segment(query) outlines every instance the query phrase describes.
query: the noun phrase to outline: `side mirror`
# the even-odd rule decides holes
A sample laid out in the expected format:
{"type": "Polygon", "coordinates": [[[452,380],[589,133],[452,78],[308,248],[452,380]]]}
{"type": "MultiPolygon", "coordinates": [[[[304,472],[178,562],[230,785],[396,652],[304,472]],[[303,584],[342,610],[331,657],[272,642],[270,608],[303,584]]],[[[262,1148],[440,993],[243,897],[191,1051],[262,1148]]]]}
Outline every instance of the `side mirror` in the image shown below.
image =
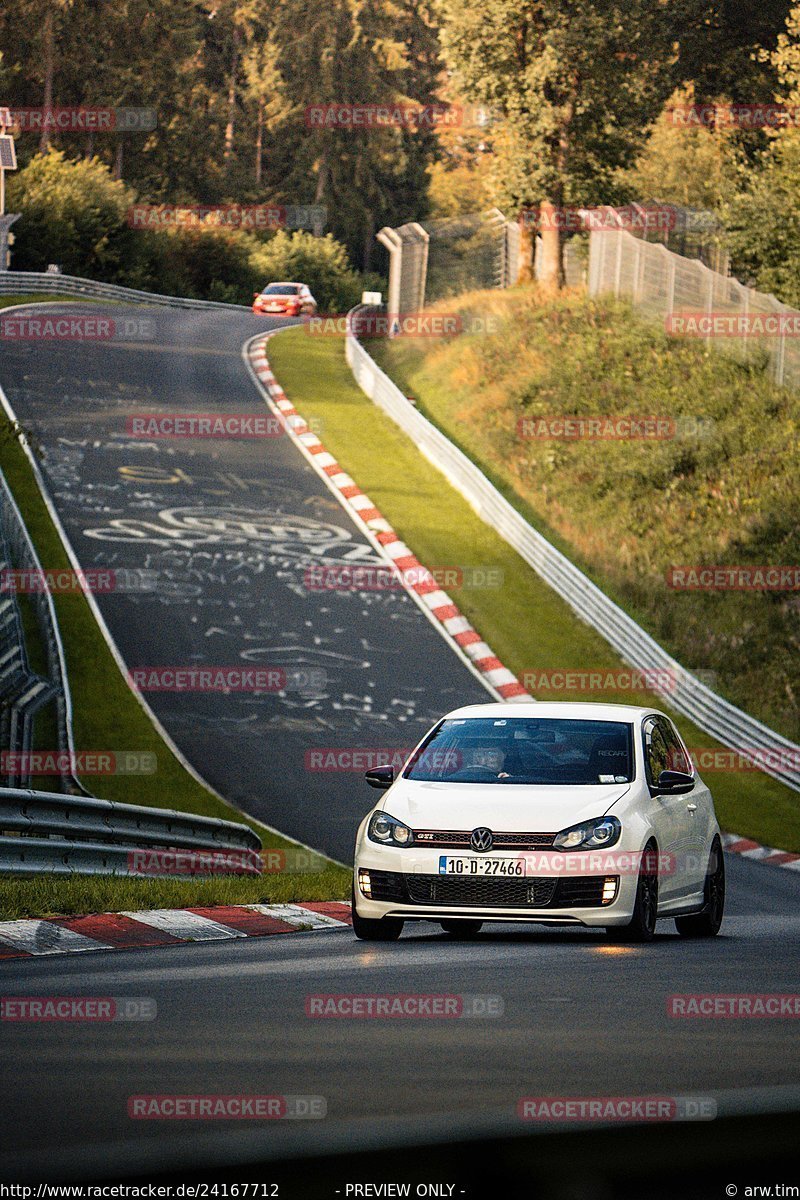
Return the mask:
{"type": "Polygon", "coordinates": [[[685,772],[673,770],[665,770],[660,773],[653,794],[685,794],[694,789],[695,781],[693,776],[685,772]]]}
{"type": "Polygon", "coordinates": [[[382,765],[369,770],[365,774],[365,778],[368,783],[372,787],[384,790],[390,787],[394,781],[394,768],[389,765],[382,765]]]}
{"type": "Polygon", "coordinates": [[[254,299],[259,297],[261,294],[261,293],[257,291],[253,293],[253,297],[254,299]]]}

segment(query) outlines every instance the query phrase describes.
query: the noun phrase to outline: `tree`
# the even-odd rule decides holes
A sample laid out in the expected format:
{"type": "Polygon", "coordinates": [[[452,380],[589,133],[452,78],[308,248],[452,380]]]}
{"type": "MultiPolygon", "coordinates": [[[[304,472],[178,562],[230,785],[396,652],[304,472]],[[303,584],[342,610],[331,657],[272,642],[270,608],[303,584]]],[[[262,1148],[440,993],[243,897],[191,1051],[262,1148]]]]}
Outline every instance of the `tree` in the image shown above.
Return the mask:
{"type": "MultiPolygon", "coordinates": [[[[42,28],[42,43],[44,66],[42,107],[48,112],[53,106],[53,89],[55,69],[55,44],[59,20],[70,7],[72,0],[46,0],[44,8],[42,28]]],[[[39,146],[40,154],[49,149],[51,138],[51,129],[49,123],[43,123],[39,146]]]]}
{"type": "Polygon", "coordinates": [[[706,102],[720,96],[730,96],[741,102],[765,102],[773,93],[775,82],[775,70],[769,56],[776,45],[778,35],[784,28],[791,0],[760,0],[756,3],[747,3],[740,0],[704,0],[700,3],[685,5],[675,26],[679,40],[679,56],[676,69],[678,81],[693,83],[698,101],[706,102]],[[758,54],[760,49],[766,49],[767,55],[758,54]]]}
{"type": "Polygon", "coordinates": [[[288,116],[291,107],[284,93],[283,80],[277,67],[279,50],[274,40],[269,38],[263,41],[254,41],[249,47],[244,57],[243,65],[246,82],[246,97],[256,106],[257,114],[254,171],[254,180],[257,186],[261,184],[263,163],[263,139],[265,129],[270,130],[288,116]]]}
{"type": "Polygon", "coordinates": [[[437,153],[434,132],[391,125],[350,128],[308,124],[305,118],[307,108],[352,103],[420,107],[434,102],[439,68],[436,29],[429,0],[282,0],[277,0],[272,13],[271,34],[281,51],[277,65],[294,108],[279,130],[281,146],[277,148],[275,167],[290,202],[326,205],[333,234],[347,245],[353,259],[368,271],[375,248],[374,234],[380,226],[424,216],[428,184],[426,169],[437,153]]]}
{"type": "Polygon", "coordinates": [[[775,71],[778,83],[777,100],[786,105],[794,118],[771,134],[769,147],[763,155],[757,171],[751,174],[748,187],[729,202],[724,213],[728,233],[734,273],[795,307],[800,307],[800,127],[797,123],[800,112],[800,2],[791,9],[787,18],[785,31],[777,38],[775,48],[763,54],[775,71]]]}
{"type": "Polygon", "coordinates": [[[696,102],[692,87],[675,91],[653,129],[634,166],[620,173],[620,183],[631,201],[653,200],[720,212],[724,204],[732,200],[740,183],[739,177],[740,155],[735,131],[725,126],[713,127],[701,124],[677,123],[670,118],[670,108],[688,108],[696,102]]]}
{"type": "Polygon", "coordinates": [[[557,288],[563,283],[562,230],[557,214],[567,205],[596,204],[613,195],[617,170],[629,164],[673,86],[674,5],[644,0],[486,0],[478,6],[471,0],[443,0],[445,53],[462,89],[470,98],[501,110],[506,124],[495,140],[494,189],[500,209],[539,208],[543,253],[543,284],[557,288]]]}

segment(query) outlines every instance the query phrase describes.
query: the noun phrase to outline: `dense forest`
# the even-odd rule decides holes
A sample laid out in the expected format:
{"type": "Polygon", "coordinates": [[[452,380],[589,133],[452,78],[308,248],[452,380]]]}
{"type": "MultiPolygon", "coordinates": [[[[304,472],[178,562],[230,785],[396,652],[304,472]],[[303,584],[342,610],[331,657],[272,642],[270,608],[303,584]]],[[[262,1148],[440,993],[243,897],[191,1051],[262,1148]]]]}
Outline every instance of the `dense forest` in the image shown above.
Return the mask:
{"type": "MultiPolygon", "coordinates": [[[[0,10],[0,104],[22,113],[15,135],[21,171],[9,179],[9,206],[27,215],[17,226],[14,266],[39,267],[54,256],[68,267],[152,286],[176,286],[225,299],[239,293],[237,271],[253,279],[279,264],[298,269],[320,259],[330,304],[346,303],[368,275],[386,267],[374,235],[383,225],[498,206],[509,215],[534,206],[612,203],[648,197],[714,209],[727,228],[735,266],[750,279],[797,303],[800,232],[795,214],[800,178],[800,132],[790,116],[777,128],[739,127],[707,121],[689,129],[669,122],[669,105],[784,102],[790,112],[800,93],[800,11],[782,0],[482,0],[210,0],[12,0],[0,10]],[[136,204],[321,206],[326,216],[310,230],[178,230],[170,241],[130,229],[129,210],[136,204]],[[72,108],[126,110],[105,129],[34,127],[27,111],[72,108]],[[381,106],[395,115],[358,125],[310,117],[340,104],[381,106]]],[[[558,234],[547,260],[554,285],[559,283],[558,234]]]]}

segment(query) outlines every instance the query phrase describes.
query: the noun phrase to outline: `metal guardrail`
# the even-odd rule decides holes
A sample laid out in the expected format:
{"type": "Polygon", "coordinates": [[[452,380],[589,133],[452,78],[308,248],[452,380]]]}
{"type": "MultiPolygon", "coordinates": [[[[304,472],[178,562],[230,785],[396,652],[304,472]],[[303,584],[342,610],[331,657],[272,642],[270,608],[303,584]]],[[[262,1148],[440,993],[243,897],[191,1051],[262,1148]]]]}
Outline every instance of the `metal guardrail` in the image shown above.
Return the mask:
{"type": "Polygon", "coordinates": [[[213,309],[233,311],[247,311],[243,306],[214,301],[168,296],[58,273],[45,273],[6,271],[0,270],[0,295],[12,295],[33,293],[81,298],[114,300],[191,309],[213,309]]]}
{"type": "Polygon", "coordinates": [[[661,646],[516,511],[472,461],[410,403],[404,394],[370,357],[351,331],[347,333],[346,357],[358,386],[410,437],[429,460],[468,501],[483,521],[497,531],[582,620],[600,633],[628,665],[638,670],[668,673],[670,681],[669,706],[694,721],[697,726],[792,789],[800,792],[800,747],[723,699],[671,657],[661,646]]]}
{"type": "Polygon", "coordinates": [[[45,871],[58,874],[107,874],[131,876],[176,876],[230,873],[258,875],[262,869],[259,853],[262,843],[257,834],[244,824],[179,812],[102,800],[20,789],[0,789],[0,874],[35,874],[45,871]]]}
{"type": "MultiPolygon", "coordinates": [[[[30,595],[47,661],[47,679],[52,689],[51,697],[55,702],[58,751],[68,756],[67,762],[74,762],[74,745],[72,725],[72,705],[66,667],[65,654],[51,593],[46,589],[32,591],[30,595]]],[[[0,538],[7,546],[12,567],[41,576],[42,566],[16,502],[0,470],[0,538]]],[[[87,796],[91,795],[69,769],[61,773],[61,787],[67,791],[77,791],[87,796]]],[[[16,598],[12,592],[4,594],[0,589],[0,599],[7,598],[16,606],[16,598]]],[[[27,784],[28,779],[6,781],[27,784]]]]}

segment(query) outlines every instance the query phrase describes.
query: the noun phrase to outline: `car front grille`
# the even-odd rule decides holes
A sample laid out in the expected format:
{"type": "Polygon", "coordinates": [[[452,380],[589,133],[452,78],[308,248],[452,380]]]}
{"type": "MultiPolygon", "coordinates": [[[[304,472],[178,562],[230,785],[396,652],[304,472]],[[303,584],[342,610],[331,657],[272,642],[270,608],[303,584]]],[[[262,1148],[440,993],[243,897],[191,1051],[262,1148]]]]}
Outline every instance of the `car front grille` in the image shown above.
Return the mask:
{"type": "MultiPolygon", "coordinates": [[[[554,846],[555,833],[507,832],[492,832],[493,848],[497,850],[504,849],[530,850],[554,846]]],[[[435,830],[414,830],[414,843],[439,848],[470,848],[471,831],[435,830]]]]}
{"type": "Polygon", "coordinates": [[[371,898],[378,901],[448,907],[540,909],[545,908],[601,907],[604,877],[548,878],[474,877],[415,874],[370,870],[371,898]]]}
{"type": "Polygon", "coordinates": [[[495,907],[509,907],[518,908],[547,906],[551,902],[557,881],[553,879],[535,879],[500,877],[465,877],[441,875],[409,875],[405,877],[411,901],[420,904],[440,904],[448,906],[495,907]]]}

